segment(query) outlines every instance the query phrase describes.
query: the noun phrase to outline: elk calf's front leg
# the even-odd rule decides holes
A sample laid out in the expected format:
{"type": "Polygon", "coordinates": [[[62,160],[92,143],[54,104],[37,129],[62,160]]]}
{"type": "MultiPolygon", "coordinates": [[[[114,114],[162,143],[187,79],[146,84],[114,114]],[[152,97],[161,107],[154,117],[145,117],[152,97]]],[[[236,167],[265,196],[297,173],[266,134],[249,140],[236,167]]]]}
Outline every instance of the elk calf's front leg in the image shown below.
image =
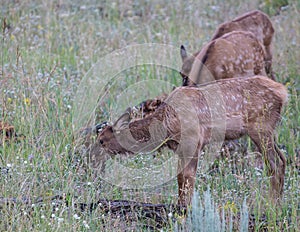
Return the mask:
{"type": "Polygon", "coordinates": [[[178,185],[178,196],[179,196],[178,200],[178,204],[184,206],[190,205],[194,189],[196,174],[198,161],[198,157],[195,157],[186,161],[184,158],[180,158],[178,162],[178,173],[177,177],[178,185]]]}

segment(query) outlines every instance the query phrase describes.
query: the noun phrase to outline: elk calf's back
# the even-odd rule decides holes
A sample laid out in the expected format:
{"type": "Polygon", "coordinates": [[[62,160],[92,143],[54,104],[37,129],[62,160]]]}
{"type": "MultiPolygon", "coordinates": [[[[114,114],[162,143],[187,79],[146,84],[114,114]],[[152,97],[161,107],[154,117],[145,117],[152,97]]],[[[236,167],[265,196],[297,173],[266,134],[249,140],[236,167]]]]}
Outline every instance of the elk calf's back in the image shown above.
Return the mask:
{"type": "MultiPolygon", "coordinates": [[[[254,10],[244,14],[238,17],[231,21],[226,22],[220,25],[215,32],[211,40],[215,40],[223,36],[227,33],[235,31],[242,31],[251,32],[258,40],[258,42],[262,44],[265,52],[264,59],[264,67],[267,74],[274,80],[271,67],[272,63],[272,40],[274,33],[274,29],[272,23],[267,15],[262,12],[258,10],[254,10]]],[[[182,72],[187,76],[189,76],[195,57],[199,54],[200,51],[189,57],[188,56],[184,46],[181,46],[181,55],[183,62],[182,68],[182,72]]],[[[245,44],[248,41],[244,41],[241,45],[245,44]]]]}
{"type": "Polygon", "coordinates": [[[235,139],[247,134],[256,144],[266,161],[266,167],[271,178],[271,188],[274,198],[279,198],[283,190],[285,166],[285,158],[275,143],[274,133],[276,125],[280,120],[282,108],[287,101],[287,91],[283,85],[263,76],[256,76],[248,78],[240,78],[221,80],[201,85],[198,87],[180,87],[174,90],[155,112],[146,118],[130,122],[130,112],[126,113],[119,118],[113,126],[107,126],[98,136],[92,149],[102,149],[111,154],[120,154],[151,151],[155,147],[167,140],[166,145],[178,154],[179,158],[177,179],[178,183],[179,203],[185,205],[190,203],[193,191],[199,154],[205,145],[217,139],[235,139]],[[224,130],[224,136],[212,138],[213,130],[224,130]]]}
{"type": "Polygon", "coordinates": [[[216,39],[222,36],[227,33],[234,31],[249,31],[253,33],[259,41],[259,42],[263,44],[266,52],[266,72],[269,74],[271,70],[272,57],[272,53],[271,49],[272,39],[275,31],[271,21],[269,17],[264,13],[258,10],[254,10],[246,13],[236,18],[231,21],[226,22],[220,25],[214,34],[212,40],[216,39]]]}
{"type": "MultiPolygon", "coordinates": [[[[229,33],[217,39],[212,41],[203,47],[203,49],[197,54],[195,58],[191,57],[183,56],[183,64],[181,72],[183,79],[183,86],[191,86],[196,84],[200,84],[215,80],[237,77],[248,77],[256,75],[266,75],[264,66],[265,64],[264,60],[265,56],[264,50],[263,48],[255,36],[251,32],[236,31],[229,33]]],[[[182,47],[181,49],[182,56],[184,47],[182,47]]]]}

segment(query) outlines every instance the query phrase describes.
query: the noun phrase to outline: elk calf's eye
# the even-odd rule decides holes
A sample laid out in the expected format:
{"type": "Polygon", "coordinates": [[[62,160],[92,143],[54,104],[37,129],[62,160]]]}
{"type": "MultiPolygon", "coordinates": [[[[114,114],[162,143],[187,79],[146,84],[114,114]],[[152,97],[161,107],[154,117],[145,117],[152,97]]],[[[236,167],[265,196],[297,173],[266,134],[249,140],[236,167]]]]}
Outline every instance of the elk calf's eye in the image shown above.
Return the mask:
{"type": "Polygon", "coordinates": [[[101,140],[99,141],[102,146],[103,144],[103,140],[101,140]]]}

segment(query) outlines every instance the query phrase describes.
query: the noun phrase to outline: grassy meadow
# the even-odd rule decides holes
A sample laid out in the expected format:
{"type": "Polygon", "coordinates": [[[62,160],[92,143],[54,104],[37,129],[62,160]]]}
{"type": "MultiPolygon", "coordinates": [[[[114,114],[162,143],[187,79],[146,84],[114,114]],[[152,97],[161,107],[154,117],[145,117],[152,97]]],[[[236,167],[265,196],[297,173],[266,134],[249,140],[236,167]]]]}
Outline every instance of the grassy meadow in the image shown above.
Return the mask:
{"type": "MultiPolygon", "coordinates": [[[[166,182],[164,176],[157,175],[157,180],[148,184],[153,179],[146,170],[164,163],[172,154],[165,150],[154,155],[130,157],[117,161],[135,173],[135,180],[112,164],[116,161],[110,159],[103,179],[100,172],[87,166],[85,150],[75,136],[73,129],[105,121],[113,122],[126,108],[147,99],[172,90],[173,86],[181,86],[180,65],[177,70],[157,65],[145,64],[129,68],[111,76],[113,72],[97,73],[102,67],[111,67],[98,61],[103,57],[127,46],[142,44],[166,44],[179,51],[172,59],[180,61],[179,45],[184,44],[189,53],[196,52],[210,39],[218,24],[251,10],[260,9],[269,14],[275,29],[273,44],[273,67],[277,80],[287,87],[290,101],[284,110],[282,120],[277,129],[277,140],[288,161],[282,205],[275,207],[265,193],[268,189],[269,180],[264,171],[258,154],[247,139],[247,151],[217,160],[218,171],[207,168],[215,161],[212,154],[206,152],[198,168],[194,212],[204,213],[202,207],[212,202],[213,215],[222,215],[222,223],[204,219],[208,231],[216,231],[212,224],[221,223],[225,231],[236,231],[248,222],[240,219],[241,212],[247,211],[255,222],[252,231],[300,231],[300,53],[300,2],[296,0],[213,1],[201,0],[151,1],[141,0],[107,1],[103,0],[73,1],[1,0],[0,95],[0,120],[12,124],[21,138],[7,142],[0,138],[0,231],[148,231],[146,220],[127,221],[123,218],[113,218],[96,209],[91,213],[78,211],[73,204],[80,202],[96,202],[98,198],[130,200],[155,203],[177,203],[177,187],[176,178],[170,178],[166,182]],[[98,102],[94,119],[86,121],[86,125],[74,125],[74,119],[87,113],[76,108],[81,98],[98,102]],[[22,205],[22,199],[48,198],[56,195],[65,196],[70,205],[47,203],[22,205]],[[82,81],[92,79],[95,73],[106,80],[92,85],[96,89],[82,88],[82,81]],[[3,198],[15,198],[19,203],[13,205],[3,203],[3,198]],[[147,90],[134,88],[135,83],[144,83],[147,90]],[[105,92],[99,96],[97,90],[105,92]],[[164,183],[160,183],[159,178],[164,179],[164,183]]],[[[175,216],[160,231],[177,231],[184,218],[175,216]]],[[[191,228],[199,228],[201,220],[190,219],[191,228]]],[[[174,169],[171,164],[165,170],[166,175],[174,169]]]]}

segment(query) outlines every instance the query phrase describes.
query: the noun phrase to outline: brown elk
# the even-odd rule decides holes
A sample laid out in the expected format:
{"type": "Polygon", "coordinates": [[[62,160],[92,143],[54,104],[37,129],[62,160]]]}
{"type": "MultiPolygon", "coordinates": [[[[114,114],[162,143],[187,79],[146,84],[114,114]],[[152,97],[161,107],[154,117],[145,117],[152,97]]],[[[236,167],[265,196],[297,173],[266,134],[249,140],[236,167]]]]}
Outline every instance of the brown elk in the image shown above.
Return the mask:
{"type": "MultiPolygon", "coordinates": [[[[213,76],[204,74],[202,75],[210,78],[200,78],[200,83],[204,83],[213,80],[226,78],[259,75],[265,75],[264,68],[264,53],[263,48],[257,41],[257,39],[263,43],[270,55],[270,60],[272,59],[271,52],[271,42],[274,31],[272,24],[267,15],[257,10],[245,14],[233,20],[233,21],[222,24],[215,33],[213,40],[223,36],[222,39],[216,42],[212,42],[207,45],[200,51],[196,53],[192,56],[188,57],[184,46],[181,46],[181,55],[183,62],[181,73],[183,78],[183,85],[194,85],[193,81],[189,81],[188,76],[190,72],[196,56],[200,60],[205,63],[205,64],[213,76]],[[224,34],[236,30],[240,30],[243,32],[234,32],[223,37],[224,34]],[[255,36],[243,31],[247,31],[247,30],[253,33],[255,36]],[[249,49],[247,46],[248,42],[249,49]]],[[[153,99],[149,99],[136,106],[132,112],[132,120],[143,118],[153,113],[156,109],[166,97],[165,94],[153,99]]]]}
{"type": "Polygon", "coordinates": [[[213,40],[222,36],[227,33],[234,31],[249,31],[253,33],[259,41],[264,46],[266,54],[265,61],[266,72],[271,75],[272,53],[272,39],[275,31],[271,21],[269,17],[264,13],[258,10],[254,10],[244,14],[232,20],[233,21],[226,22],[220,25],[211,39],[213,40]]]}
{"type": "Polygon", "coordinates": [[[183,63],[181,74],[183,78],[183,86],[189,86],[197,84],[200,84],[215,80],[237,77],[247,77],[257,75],[266,75],[264,65],[264,59],[265,55],[263,47],[252,33],[241,31],[233,31],[235,32],[228,33],[217,39],[212,41],[205,46],[203,48],[198,54],[193,62],[191,60],[191,58],[186,56],[183,51],[181,52],[183,63]],[[191,63],[192,62],[192,67],[191,71],[187,73],[187,71],[191,63]]]}
{"type": "Polygon", "coordinates": [[[284,156],[275,143],[275,137],[274,133],[276,125],[280,120],[282,108],[287,101],[287,91],[283,85],[263,76],[254,76],[256,77],[220,80],[201,85],[197,87],[177,87],[160,106],[148,117],[130,122],[130,111],[124,114],[111,126],[105,127],[97,137],[96,142],[92,147],[92,151],[98,152],[102,150],[110,154],[133,154],[137,152],[147,152],[165,144],[179,156],[177,180],[178,184],[179,204],[189,205],[193,191],[198,159],[204,146],[214,141],[221,140],[231,140],[247,134],[257,146],[264,158],[268,172],[271,177],[272,196],[276,199],[280,197],[283,191],[284,177],[286,161],[284,156]]]}
{"type": "MultiPolygon", "coordinates": [[[[264,65],[266,73],[274,80],[274,76],[273,76],[271,67],[272,63],[272,40],[274,33],[274,29],[272,23],[267,15],[262,12],[258,10],[255,10],[244,14],[230,21],[221,24],[215,32],[211,40],[215,40],[219,38],[228,33],[235,31],[245,31],[253,33],[253,34],[264,47],[265,53],[264,59],[265,65],[264,65]]],[[[183,62],[182,69],[182,73],[186,76],[188,76],[192,67],[195,57],[202,51],[196,52],[193,56],[188,57],[184,46],[181,46],[181,55],[183,62]]],[[[240,44],[241,46],[246,43],[246,41],[240,44]]]]}

